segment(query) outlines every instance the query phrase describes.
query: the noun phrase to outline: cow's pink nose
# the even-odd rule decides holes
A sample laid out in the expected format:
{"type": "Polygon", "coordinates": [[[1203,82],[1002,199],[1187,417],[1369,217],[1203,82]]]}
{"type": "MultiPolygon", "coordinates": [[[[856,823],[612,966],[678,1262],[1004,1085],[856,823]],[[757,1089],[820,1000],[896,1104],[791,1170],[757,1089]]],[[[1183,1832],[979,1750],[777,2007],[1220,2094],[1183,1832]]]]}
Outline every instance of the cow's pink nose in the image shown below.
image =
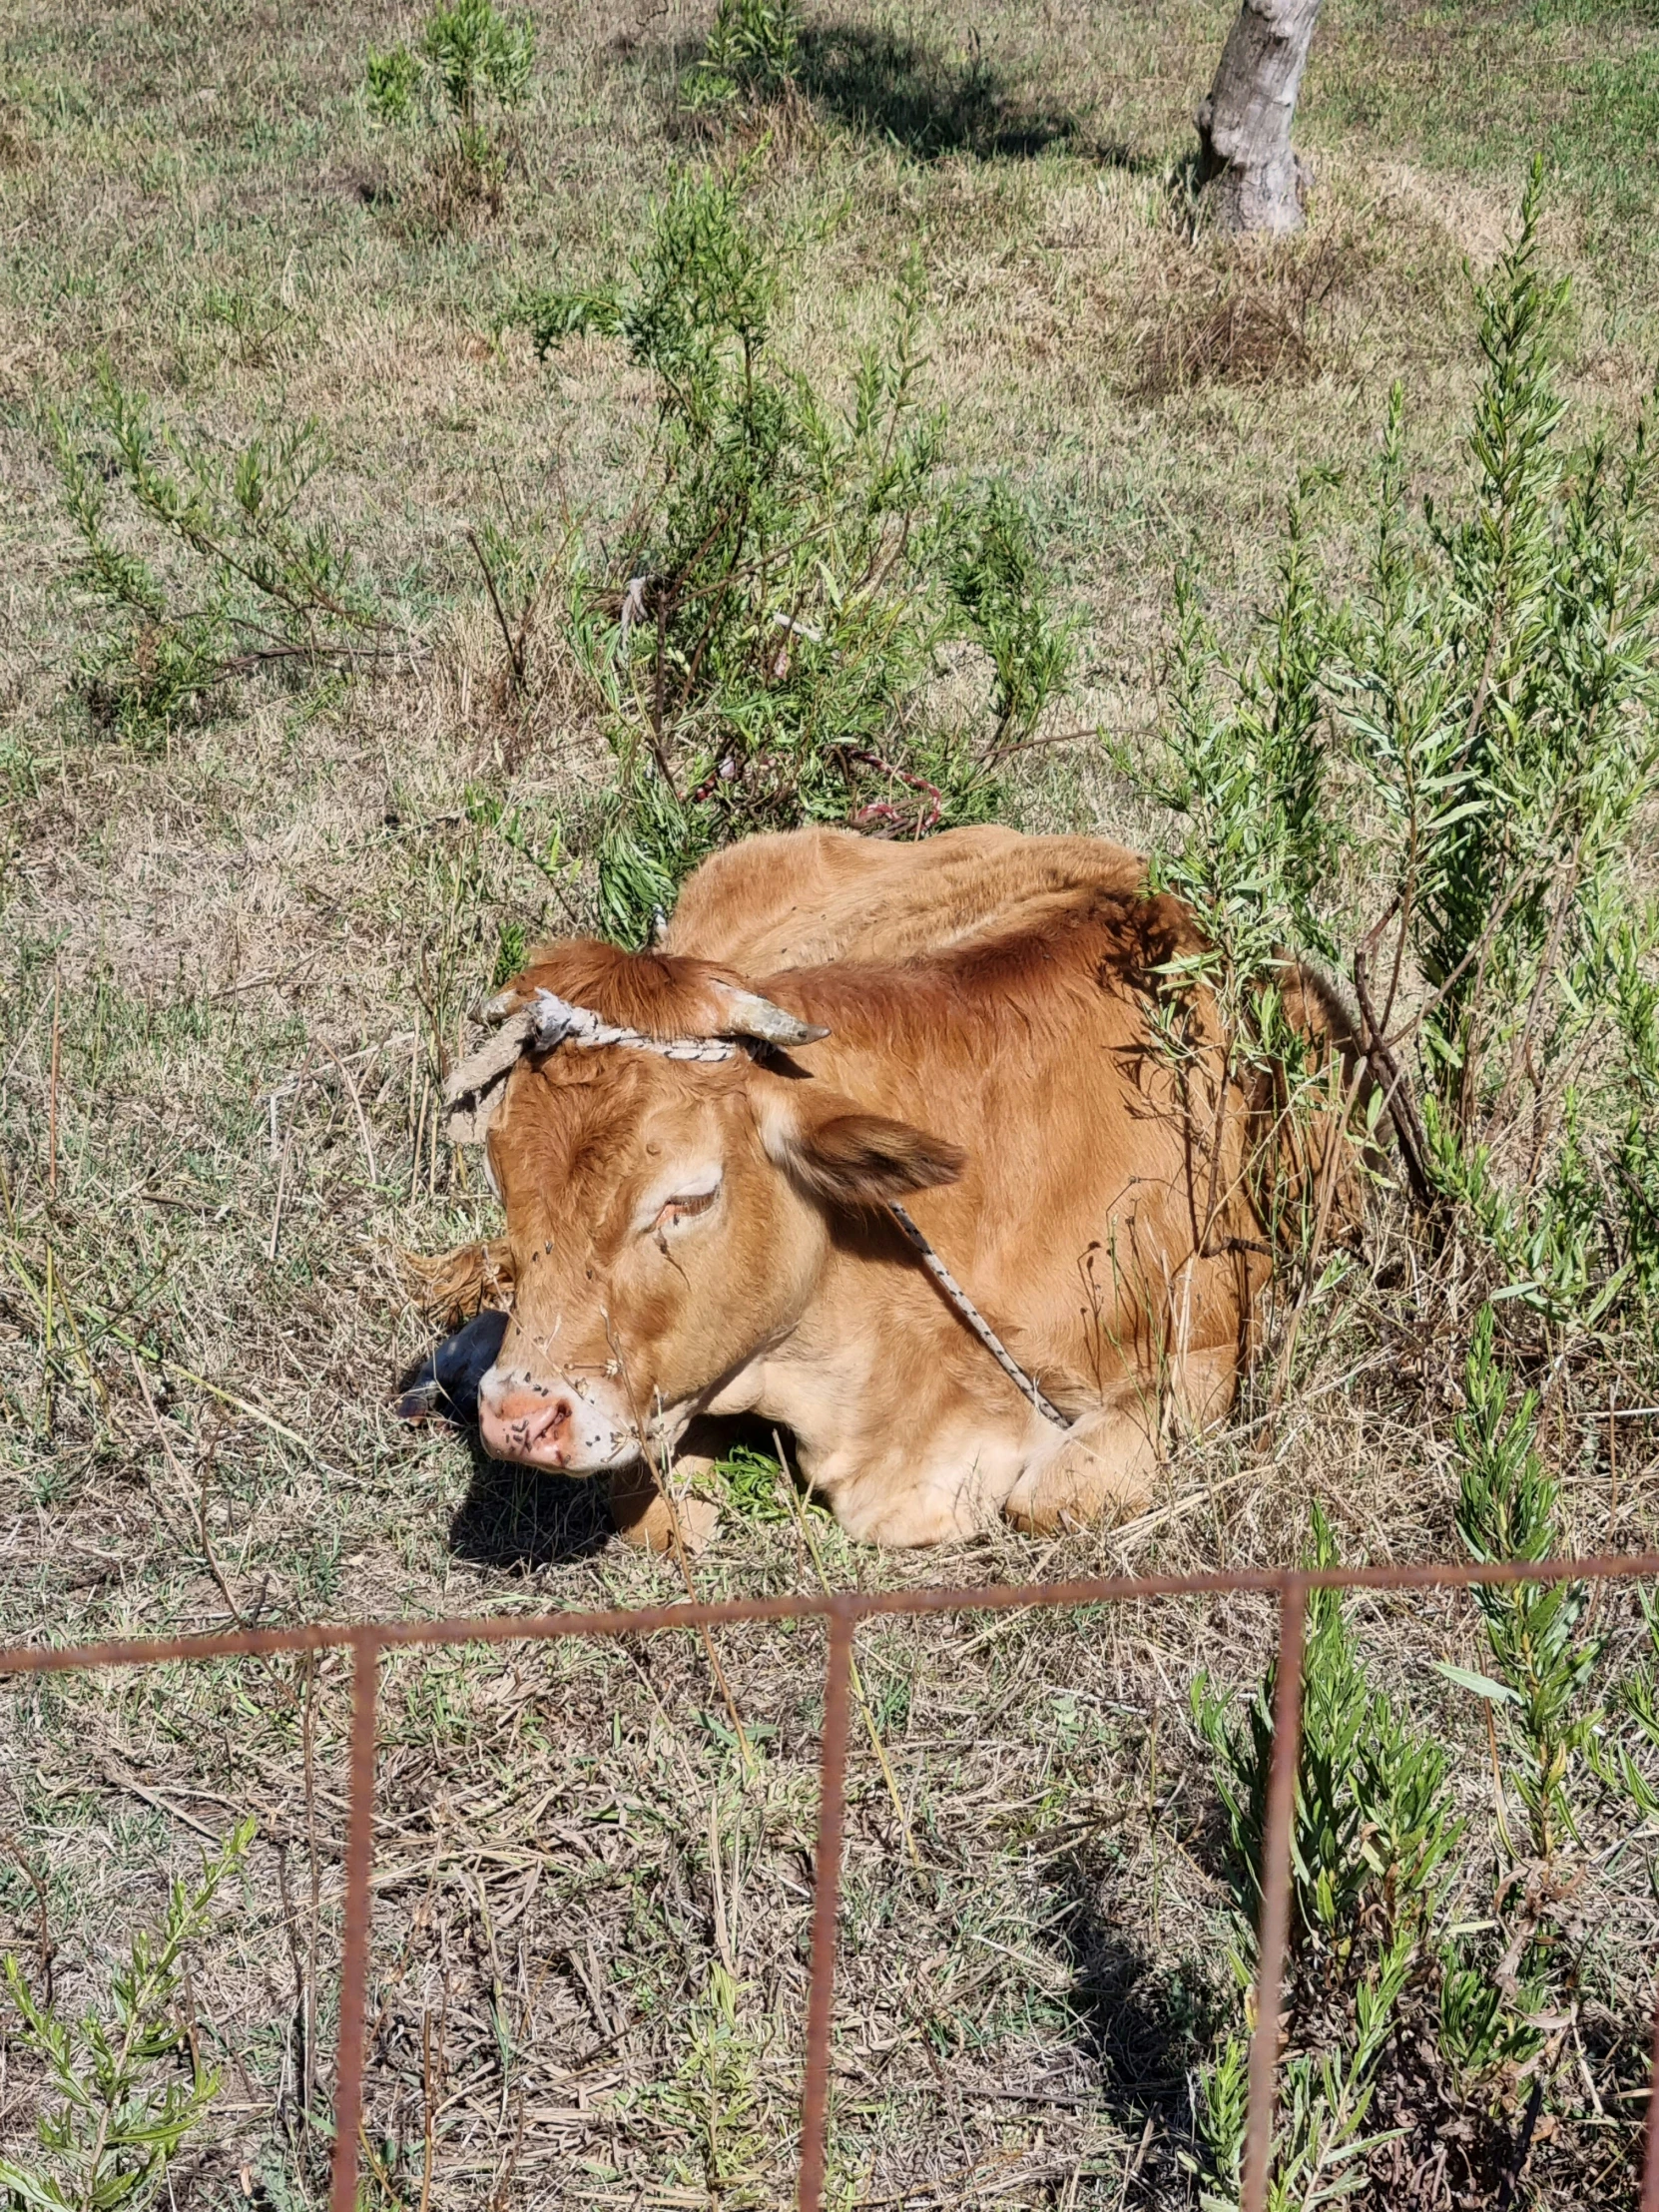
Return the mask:
{"type": "Polygon", "coordinates": [[[560,1467],[568,1456],[573,1410],[570,1398],[525,1388],[510,1389],[498,1395],[487,1392],[480,1393],[480,1429],[487,1450],[498,1458],[549,1467],[560,1467]]]}

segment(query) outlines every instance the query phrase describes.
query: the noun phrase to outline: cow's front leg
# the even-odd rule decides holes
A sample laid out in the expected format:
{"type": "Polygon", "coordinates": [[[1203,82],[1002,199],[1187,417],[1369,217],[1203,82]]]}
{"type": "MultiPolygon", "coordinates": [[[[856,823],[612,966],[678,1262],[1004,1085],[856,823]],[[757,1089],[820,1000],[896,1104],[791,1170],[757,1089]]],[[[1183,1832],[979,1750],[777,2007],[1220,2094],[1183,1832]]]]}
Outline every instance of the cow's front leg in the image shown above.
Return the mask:
{"type": "Polygon", "coordinates": [[[1034,1457],[1008,1496],[1004,1510],[1016,1528],[1042,1535],[1085,1527],[1100,1519],[1123,1520],[1143,1510],[1149,1498],[1157,1465],[1157,1411],[1150,1392],[1143,1404],[1138,1393],[1119,1404],[1082,1419],[1034,1457]]]}
{"type": "Polygon", "coordinates": [[[991,1525],[1024,1459],[1025,1441],[993,1432],[978,1437],[964,1431],[944,1436],[931,1460],[919,1449],[844,1472],[831,1461],[825,1469],[807,1464],[812,1483],[828,1496],[841,1528],[854,1540],[892,1547],[919,1547],[969,1538],[991,1525]]]}
{"type": "Polygon", "coordinates": [[[611,1513],[622,1541],[636,1548],[666,1553],[674,1550],[676,1520],[680,1542],[689,1554],[703,1549],[716,1532],[720,1516],[718,1503],[693,1491],[716,1466],[724,1438],[716,1423],[694,1419],[673,1456],[675,1500],[666,1495],[653,1466],[643,1458],[611,1472],[608,1478],[611,1513]]]}

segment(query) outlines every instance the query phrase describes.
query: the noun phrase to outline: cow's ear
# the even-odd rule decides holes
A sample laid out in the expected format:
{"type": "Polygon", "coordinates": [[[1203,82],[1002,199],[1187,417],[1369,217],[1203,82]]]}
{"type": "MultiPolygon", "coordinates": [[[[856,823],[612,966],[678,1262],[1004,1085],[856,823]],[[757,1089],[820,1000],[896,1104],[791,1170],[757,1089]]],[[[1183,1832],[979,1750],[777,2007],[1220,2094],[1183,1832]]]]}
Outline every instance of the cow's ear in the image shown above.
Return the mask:
{"type": "Polygon", "coordinates": [[[416,1302],[431,1320],[452,1331],[481,1311],[503,1308],[511,1304],[514,1286],[514,1264],[510,1245],[503,1239],[469,1244],[433,1258],[401,1253],[404,1272],[416,1302]]]}
{"type": "Polygon", "coordinates": [[[961,1175],[967,1157],[961,1148],[898,1120],[862,1111],[847,1099],[824,1099],[813,1112],[783,1112],[763,1126],[769,1154],[812,1194],[833,1206],[875,1208],[920,1190],[951,1183],[961,1175]]]}

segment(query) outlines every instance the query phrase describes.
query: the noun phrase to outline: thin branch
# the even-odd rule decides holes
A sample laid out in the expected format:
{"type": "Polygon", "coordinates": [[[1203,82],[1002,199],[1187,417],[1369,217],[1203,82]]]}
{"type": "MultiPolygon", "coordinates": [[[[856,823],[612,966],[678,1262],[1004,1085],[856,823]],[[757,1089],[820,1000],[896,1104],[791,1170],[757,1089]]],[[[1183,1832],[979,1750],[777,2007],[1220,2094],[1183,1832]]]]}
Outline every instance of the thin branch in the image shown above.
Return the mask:
{"type": "Polygon", "coordinates": [[[1382,1033],[1370,995],[1368,973],[1368,952],[1394,909],[1390,910],[1356,949],[1353,964],[1353,978],[1362,1021],[1362,1051],[1383,1077],[1384,1098],[1397,1139],[1414,1202],[1423,1213],[1434,1211],[1438,1198],[1426,1168],[1427,1145],[1404,1072],[1399,1066],[1388,1041],[1382,1033]]]}
{"type": "MultiPolygon", "coordinates": [[[[1443,1003],[1471,964],[1478,962],[1483,970],[1484,962],[1510,910],[1534,879],[1532,872],[1522,868],[1494,908],[1480,937],[1464,954],[1440,984],[1397,1031],[1386,1037],[1386,1045],[1391,1049],[1409,1038],[1425,1019],[1443,1003]]],[[[1558,801],[1540,834],[1539,843],[1546,841],[1553,830],[1561,807],[1558,801]]]]}
{"type": "Polygon", "coordinates": [[[526,687],[525,666],[521,649],[510,628],[492,571],[475,531],[469,526],[465,534],[483,575],[489,597],[506,649],[512,674],[513,690],[521,695],[526,687]]]}

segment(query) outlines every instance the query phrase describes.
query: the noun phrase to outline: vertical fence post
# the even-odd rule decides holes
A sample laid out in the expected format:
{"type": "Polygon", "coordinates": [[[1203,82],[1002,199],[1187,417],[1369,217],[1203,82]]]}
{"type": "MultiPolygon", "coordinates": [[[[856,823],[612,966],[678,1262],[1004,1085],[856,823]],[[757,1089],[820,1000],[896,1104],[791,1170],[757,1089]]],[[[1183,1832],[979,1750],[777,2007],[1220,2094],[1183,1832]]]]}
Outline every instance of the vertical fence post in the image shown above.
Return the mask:
{"type": "Polygon", "coordinates": [[[355,2212],[365,2047],[370,1926],[376,1719],[380,1640],[371,1628],[354,1632],[348,1823],[344,1877],[344,1921],[334,2104],[335,2130],[332,2152],[329,2212],[355,2212]]]}
{"type": "Polygon", "coordinates": [[[1299,1760],[1306,1584],[1302,1576],[1291,1574],[1282,1587],[1280,1629],[1275,1681],[1274,1728],[1261,1867],[1262,1896],[1255,2028],[1250,2049],[1249,2090],[1241,2212],[1265,2212],[1271,2159],[1283,1974],[1291,1907],[1291,1848],[1299,1760]]]}
{"type": "Polygon", "coordinates": [[[802,2142],[798,2189],[798,2212],[821,2212],[826,2168],[839,1883],[843,1832],[845,1765],[848,1744],[854,1601],[843,1592],[830,1599],[825,1709],[821,1753],[820,1807],[815,1862],[815,1893],[808,2002],[807,2045],[802,2114],[802,2142]]]}

